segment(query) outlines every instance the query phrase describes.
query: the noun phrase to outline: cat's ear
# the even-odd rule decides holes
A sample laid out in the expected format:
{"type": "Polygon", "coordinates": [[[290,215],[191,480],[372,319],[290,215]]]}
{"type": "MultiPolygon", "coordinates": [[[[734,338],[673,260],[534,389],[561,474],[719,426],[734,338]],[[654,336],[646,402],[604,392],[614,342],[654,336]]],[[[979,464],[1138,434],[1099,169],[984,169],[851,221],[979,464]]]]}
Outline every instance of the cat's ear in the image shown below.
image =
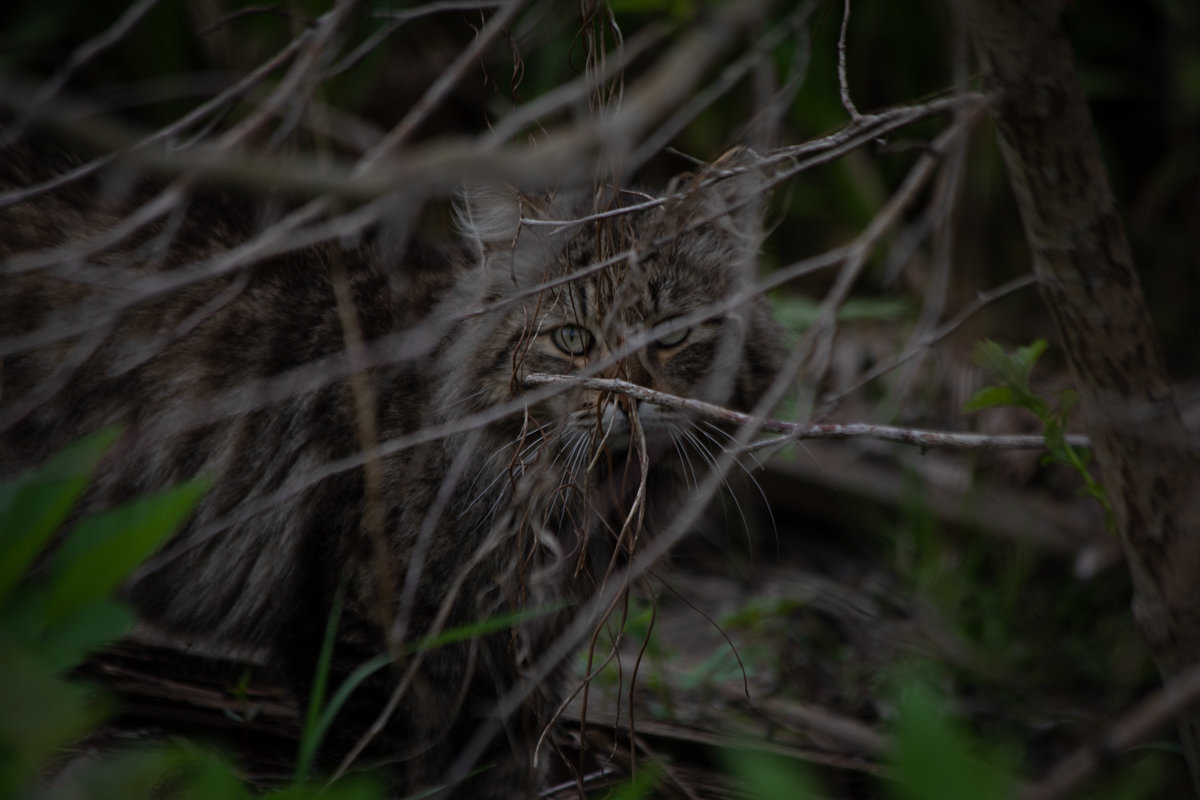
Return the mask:
{"type": "Polygon", "coordinates": [[[463,239],[472,244],[481,257],[497,252],[510,251],[515,248],[525,226],[523,220],[543,218],[544,211],[541,203],[508,184],[482,183],[465,185],[459,192],[455,204],[456,225],[463,239]]]}
{"type": "Polygon", "coordinates": [[[670,182],[667,194],[674,197],[667,203],[665,215],[679,223],[702,224],[710,233],[727,235],[753,242],[759,238],[763,211],[768,195],[767,181],[761,157],[747,147],[736,147],[727,151],[711,164],[696,172],[678,176],[670,182]]]}
{"type": "Polygon", "coordinates": [[[767,195],[767,182],[760,157],[747,148],[737,148],[727,152],[712,164],[694,173],[678,177],[670,184],[660,220],[666,231],[674,235],[677,257],[692,263],[710,262],[731,265],[747,280],[752,277],[762,241],[762,217],[767,195]]]}

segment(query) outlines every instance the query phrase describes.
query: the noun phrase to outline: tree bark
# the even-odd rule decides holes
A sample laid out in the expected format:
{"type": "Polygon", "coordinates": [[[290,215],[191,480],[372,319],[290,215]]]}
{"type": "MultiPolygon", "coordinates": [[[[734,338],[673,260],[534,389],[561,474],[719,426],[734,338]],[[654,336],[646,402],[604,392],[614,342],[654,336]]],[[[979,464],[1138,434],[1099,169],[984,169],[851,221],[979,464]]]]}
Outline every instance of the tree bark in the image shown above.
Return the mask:
{"type": "MultiPolygon", "coordinates": [[[[1059,0],[966,0],[968,26],[981,66],[1011,184],[1018,203],[1043,297],[1048,304],[1079,393],[1080,407],[1131,570],[1134,613],[1165,682],[1200,660],[1200,460],[1188,452],[1188,441],[1169,382],[1158,338],[1146,309],[1124,229],[1116,208],[1063,26],[1066,3],[1059,0]]],[[[1200,789],[1200,709],[1180,713],[1180,730],[1194,784],[1200,789]]]]}

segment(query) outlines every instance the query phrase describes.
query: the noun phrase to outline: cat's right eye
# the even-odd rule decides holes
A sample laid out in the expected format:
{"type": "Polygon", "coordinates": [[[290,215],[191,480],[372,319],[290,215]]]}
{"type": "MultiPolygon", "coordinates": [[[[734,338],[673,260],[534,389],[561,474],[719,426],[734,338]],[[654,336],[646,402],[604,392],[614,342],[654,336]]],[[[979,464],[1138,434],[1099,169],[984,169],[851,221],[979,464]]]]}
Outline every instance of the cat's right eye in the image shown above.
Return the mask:
{"type": "Polygon", "coordinates": [[[554,329],[551,333],[551,339],[556,346],[567,355],[576,356],[584,355],[591,347],[593,339],[592,334],[583,327],[571,325],[566,325],[554,329]]]}

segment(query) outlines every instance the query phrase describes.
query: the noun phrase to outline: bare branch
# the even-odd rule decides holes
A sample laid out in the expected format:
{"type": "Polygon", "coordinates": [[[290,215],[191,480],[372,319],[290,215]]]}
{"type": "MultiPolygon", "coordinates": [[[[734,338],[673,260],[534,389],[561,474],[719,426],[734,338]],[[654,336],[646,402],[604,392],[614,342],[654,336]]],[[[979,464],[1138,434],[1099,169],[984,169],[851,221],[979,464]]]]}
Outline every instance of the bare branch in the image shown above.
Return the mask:
{"type": "Polygon", "coordinates": [[[1073,796],[1087,781],[1109,767],[1113,759],[1142,743],[1149,737],[1192,709],[1200,702],[1200,664],[1178,673],[1166,681],[1164,686],[1143,700],[1060,762],[1045,779],[1028,787],[1019,795],[1020,800],[1056,800],[1073,796]]]}
{"type": "Polygon", "coordinates": [[[846,40],[851,11],[851,0],[843,0],[843,16],[838,43],[838,67],[839,89],[842,105],[852,120],[856,120],[860,115],[850,96],[848,84],[846,64],[846,40]]]}
{"type": "Polygon", "coordinates": [[[66,64],[62,65],[39,89],[32,99],[27,114],[8,129],[0,139],[0,146],[6,146],[22,135],[39,107],[52,100],[77,70],[122,39],[152,9],[158,4],[159,0],[138,0],[107,29],[99,35],[74,50],[66,64]]]}
{"type": "Polygon", "coordinates": [[[395,127],[370,151],[364,156],[356,171],[360,173],[365,172],[399,149],[429,114],[449,93],[462,78],[467,67],[478,59],[480,55],[504,30],[528,0],[509,0],[500,10],[493,15],[471,44],[457,56],[452,64],[442,72],[421,98],[395,127]]]}
{"type": "Polygon", "coordinates": [[[822,407],[827,410],[832,408],[843,398],[869,383],[921,354],[924,350],[941,341],[963,325],[977,313],[992,303],[1017,291],[1035,285],[1037,278],[1032,275],[1025,275],[1007,282],[991,290],[979,293],[975,299],[964,307],[951,319],[920,337],[914,337],[904,351],[877,364],[867,371],[852,385],[838,392],[827,394],[821,398],[822,407]]]}
{"type": "Polygon", "coordinates": [[[979,119],[977,111],[965,115],[940,134],[933,144],[929,153],[922,155],[911,169],[901,185],[857,239],[834,285],[821,304],[820,318],[806,334],[800,349],[808,354],[811,363],[808,380],[815,385],[827,370],[832,351],[833,336],[836,329],[837,315],[864,265],[872,247],[897,221],[905,208],[914,201],[919,190],[931,176],[942,154],[979,119]]]}
{"type": "Polygon", "coordinates": [[[635,150],[630,157],[630,166],[634,169],[659,152],[688,123],[730,89],[769,54],[789,37],[794,35],[797,28],[805,23],[815,10],[816,4],[811,1],[803,4],[786,19],[758,40],[754,48],[726,67],[714,82],[696,94],[681,107],[635,150]]]}
{"type": "MultiPolygon", "coordinates": [[[[1045,438],[1035,435],[1014,435],[1006,436],[926,430],[860,423],[842,424],[834,423],[808,424],[761,418],[697,400],[670,395],[617,379],[585,378],[565,375],[533,374],[526,379],[530,386],[575,386],[627,395],[637,399],[683,409],[700,416],[737,425],[753,425],[761,431],[786,434],[779,439],[768,441],[769,446],[796,440],[827,439],[870,439],[908,445],[926,449],[977,450],[1040,449],[1045,447],[1045,438]]],[[[1088,447],[1088,441],[1083,435],[1068,435],[1067,442],[1075,446],[1088,447]]]]}

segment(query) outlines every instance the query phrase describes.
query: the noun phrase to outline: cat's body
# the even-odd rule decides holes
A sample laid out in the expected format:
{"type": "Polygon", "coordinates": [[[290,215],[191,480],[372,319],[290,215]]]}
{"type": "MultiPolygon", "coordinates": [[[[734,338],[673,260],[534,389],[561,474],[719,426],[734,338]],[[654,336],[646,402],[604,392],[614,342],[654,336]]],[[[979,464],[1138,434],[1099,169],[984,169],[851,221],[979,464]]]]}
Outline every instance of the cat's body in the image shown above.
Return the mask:
{"type": "MultiPolygon", "coordinates": [[[[761,303],[715,308],[749,285],[755,206],[734,181],[705,188],[697,177],[681,187],[684,197],[658,207],[578,226],[521,226],[519,218],[570,219],[592,211],[592,198],[537,201],[493,189],[467,193],[461,206],[464,247],[437,249],[413,243],[400,253],[375,245],[318,244],[206,278],[184,280],[193,264],[220,270],[220,256],[247,243],[262,226],[240,201],[206,197],[103,248],[51,256],[41,265],[13,256],[84,241],[109,230],[149,195],[135,193],[115,208],[94,182],[75,183],[0,211],[0,341],[16,345],[0,364],[0,477],[23,469],[85,433],[118,422],[128,431],[99,472],[86,504],[101,507],[205,473],[215,481],[184,529],[125,590],[142,617],[181,639],[263,647],[298,687],[309,681],[335,594],[346,594],[334,663],[336,677],[390,648],[397,662],[365,683],[345,719],[380,713],[398,684],[398,702],[372,752],[396,762],[403,790],[435,785],[504,693],[530,673],[572,613],[561,606],[586,600],[627,556],[635,540],[670,516],[717,446],[713,436],[671,408],[580,390],[554,393],[530,405],[527,374],[580,372],[624,379],[663,391],[750,409],[774,375],[780,338],[761,303]],[[433,648],[414,646],[423,636],[521,611],[538,613],[508,629],[433,648]],[[607,259],[613,262],[570,281],[566,275],[607,259]]],[[[551,679],[510,717],[481,763],[488,767],[462,796],[518,797],[537,786],[532,748],[561,698],[562,687],[551,679]]],[[[18,164],[37,151],[23,149],[5,170],[3,188],[30,184],[38,176],[18,164]]],[[[345,751],[364,730],[338,726],[333,746],[345,751]]]]}

